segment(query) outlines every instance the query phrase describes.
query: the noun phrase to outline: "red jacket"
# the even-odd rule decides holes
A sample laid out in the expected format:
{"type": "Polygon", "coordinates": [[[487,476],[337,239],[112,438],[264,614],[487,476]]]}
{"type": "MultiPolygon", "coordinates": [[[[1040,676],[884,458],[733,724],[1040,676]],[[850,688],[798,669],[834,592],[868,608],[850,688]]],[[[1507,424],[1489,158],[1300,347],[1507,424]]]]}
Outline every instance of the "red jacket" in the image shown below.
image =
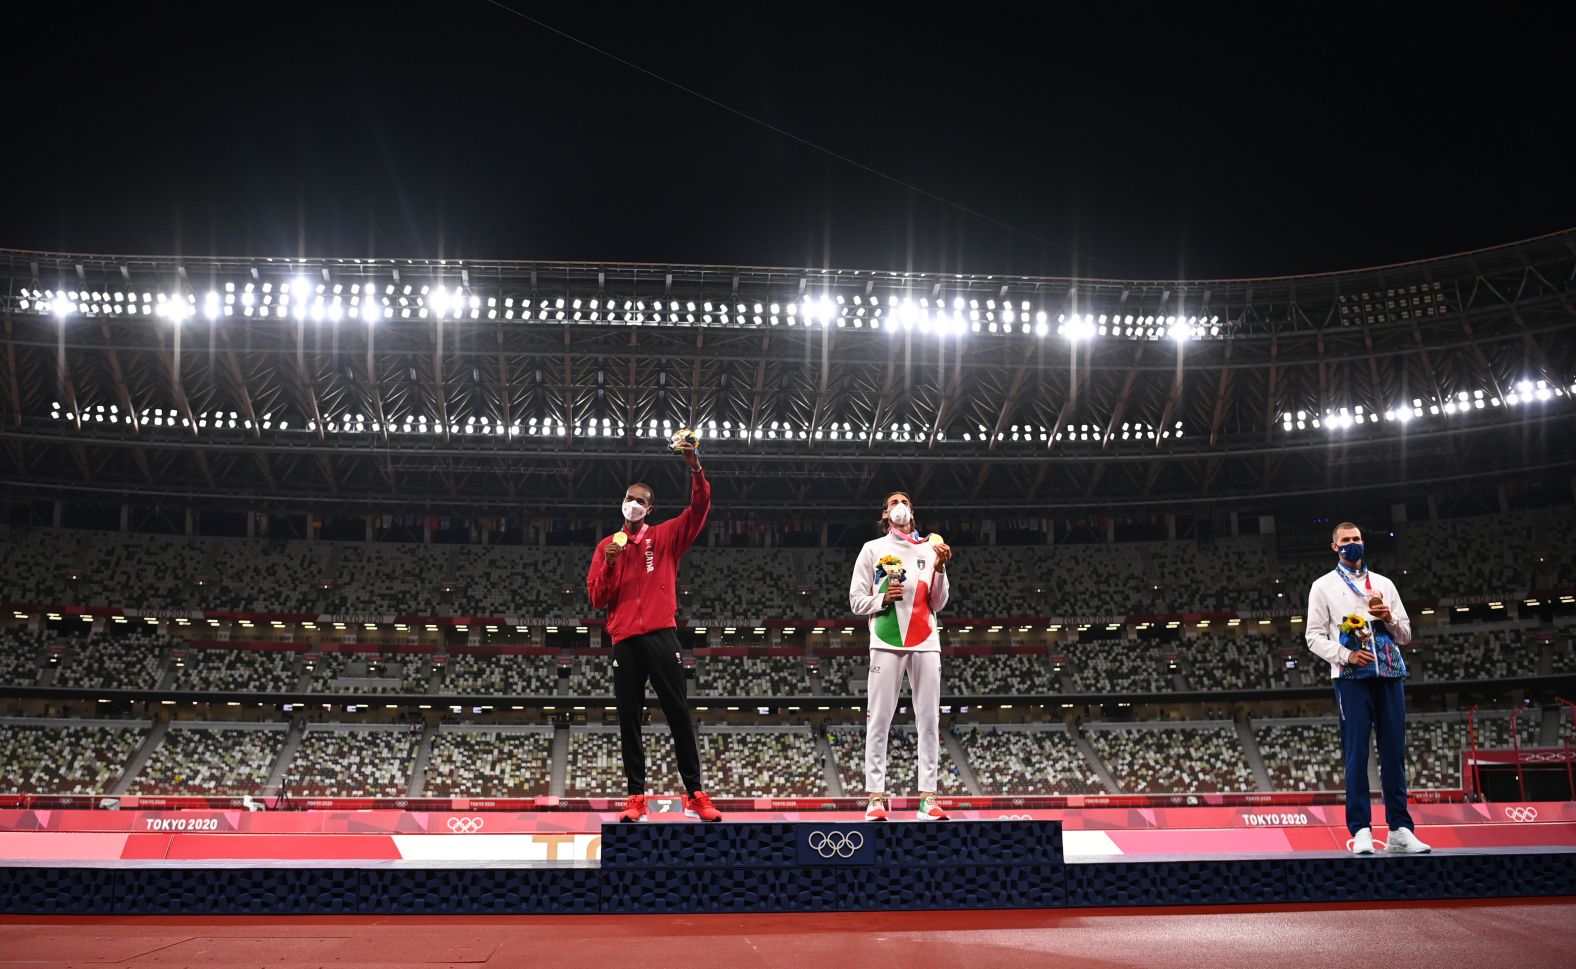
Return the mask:
{"type": "Polygon", "coordinates": [[[588,570],[587,587],[592,608],[609,610],[606,628],[611,642],[663,629],[676,628],[676,579],[679,561],[701,532],[710,509],[710,485],[703,473],[691,473],[692,487],[690,505],[678,516],[655,526],[643,525],[613,563],[603,553],[612,536],[599,541],[588,570]]]}

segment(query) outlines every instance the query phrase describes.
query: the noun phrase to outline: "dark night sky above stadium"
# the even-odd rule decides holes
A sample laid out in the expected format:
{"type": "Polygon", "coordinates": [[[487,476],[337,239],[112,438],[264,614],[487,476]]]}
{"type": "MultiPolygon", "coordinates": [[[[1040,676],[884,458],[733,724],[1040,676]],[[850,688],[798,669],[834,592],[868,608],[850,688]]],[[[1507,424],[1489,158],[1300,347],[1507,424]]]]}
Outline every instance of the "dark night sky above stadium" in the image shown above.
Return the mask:
{"type": "Polygon", "coordinates": [[[1300,6],[1301,21],[1213,21],[1138,8],[988,7],[850,9],[844,6],[514,5],[559,30],[850,159],[1021,230],[974,217],[719,108],[482,0],[420,5],[360,3],[44,6],[7,15],[12,144],[0,246],[91,252],[253,255],[425,256],[733,263],[1118,276],[1197,277],[1314,272],[1445,254],[1576,226],[1567,130],[1576,82],[1563,15],[1545,10],[1451,21],[1438,5],[1405,17],[1300,6]]]}

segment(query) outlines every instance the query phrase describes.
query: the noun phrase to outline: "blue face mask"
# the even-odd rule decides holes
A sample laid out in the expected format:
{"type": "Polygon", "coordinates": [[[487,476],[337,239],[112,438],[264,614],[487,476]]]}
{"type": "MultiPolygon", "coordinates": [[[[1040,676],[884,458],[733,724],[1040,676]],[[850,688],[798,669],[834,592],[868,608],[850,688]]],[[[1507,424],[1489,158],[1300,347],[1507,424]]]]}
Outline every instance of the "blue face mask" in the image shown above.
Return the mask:
{"type": "Polygon", "coordinates": [[[1349,564],[1355,564],[1363,558],[1365,549],[1361,542],[1353,542],[1340,548],[1340,556],[1349,564]]]}

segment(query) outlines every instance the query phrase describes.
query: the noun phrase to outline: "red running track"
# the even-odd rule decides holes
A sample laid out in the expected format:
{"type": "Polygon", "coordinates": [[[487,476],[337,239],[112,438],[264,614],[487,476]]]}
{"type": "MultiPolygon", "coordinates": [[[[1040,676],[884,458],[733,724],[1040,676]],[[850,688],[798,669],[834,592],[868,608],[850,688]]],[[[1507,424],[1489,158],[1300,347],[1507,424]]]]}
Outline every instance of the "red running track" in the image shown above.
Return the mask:
{"type": "Polygon", "coordinates": [[[1384,969],[1571,966],[1576,960],[1576,899],[1563,898],[1351,905],[1087,910],[662,916],[376,917],[0,917],[0,969],[114,964],[132,969],[234,967],[372,969],[633,966],[643,969],[788,969],[961,966],[970,969],[1116,969],[1122,967],[1229,969],[1322,969],[1357,965],[1384,969]]]}

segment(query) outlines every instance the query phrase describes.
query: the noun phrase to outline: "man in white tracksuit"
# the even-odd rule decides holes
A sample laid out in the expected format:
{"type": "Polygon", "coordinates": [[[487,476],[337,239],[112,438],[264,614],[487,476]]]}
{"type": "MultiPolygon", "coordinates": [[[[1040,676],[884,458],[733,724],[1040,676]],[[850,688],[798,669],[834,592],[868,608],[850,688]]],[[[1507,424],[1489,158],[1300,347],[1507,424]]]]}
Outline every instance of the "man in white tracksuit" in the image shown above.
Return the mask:
{"type": "Polygon", "coordinates": [[[881,522],[882,536],[863,545],[850,580],[850,605],[855,615],[867,616],[871,638],[867,698],[866,762],[867,820],[887,820],[886,772],[889,731],[905,674],[909,680],[915,712],[918,747],[918,777],[921,799],[916,819],[926,821],[949,820],[946,814],[935,802],[939,770],[940,646],[936,614],[948,603],[949,587],[945,569],[952,551],[938,536],[920,537],[915,524],[912,502],[906,493],[896,492],[886,498],[881,522]]]}
{"type": "Polygon", "coordinates": [[[1368,765],[1373,738],[1377,738],[1388,836],[1387,850],[1392,853],[1426,853],[1432,849],[1414,835],[1405,774],[1405,706],[1404,681],[1408,671],[1400,647],[1412,643],[1412,625],[1393,581],[1368,569],[1361,530],[1353,522],[1342,522],[1333,528],[1331,548],[1339,556],[1334,569],[1311,584],[1305,635],[1309,649],[1328,662],[1339,714],[1346,778],[1346,819],[1353,853],[1366,855],[1374,853],[1368,765]],[[1343,644],[1341,626],[1344,617],[1355,615],[1370,623],[1382,623],[1387,636],[1369,634],[1365,643],[1352,632],[1343,644]]]}

